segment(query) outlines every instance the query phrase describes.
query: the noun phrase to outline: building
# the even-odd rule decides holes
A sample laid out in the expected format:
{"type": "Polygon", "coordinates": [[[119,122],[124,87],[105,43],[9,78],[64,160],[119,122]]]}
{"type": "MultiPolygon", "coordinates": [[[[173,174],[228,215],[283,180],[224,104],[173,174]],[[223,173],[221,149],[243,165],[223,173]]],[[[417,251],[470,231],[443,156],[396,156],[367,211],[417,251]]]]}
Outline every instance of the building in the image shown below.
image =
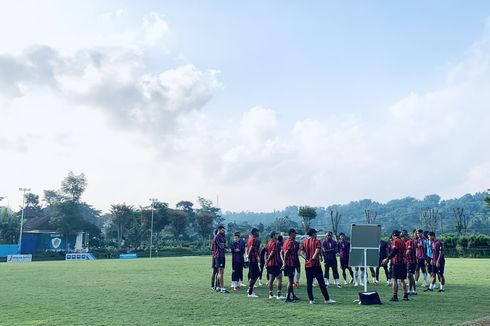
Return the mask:
{"type": "Polygon", "coordinates": [[[67,247],[69,248],[68,252],[81,252],[85,251],[86,246],[84,246],[84,232],[80,232],[76,235],[71,235],[67,237],[56,230],[54,226],[49,223],[50,217],[48,216],[38,216],[26,221],[22,235],[21,254],[33,254],[36,252],[44,252],[48,251],[55,252],[65,252],[67,247]]]}

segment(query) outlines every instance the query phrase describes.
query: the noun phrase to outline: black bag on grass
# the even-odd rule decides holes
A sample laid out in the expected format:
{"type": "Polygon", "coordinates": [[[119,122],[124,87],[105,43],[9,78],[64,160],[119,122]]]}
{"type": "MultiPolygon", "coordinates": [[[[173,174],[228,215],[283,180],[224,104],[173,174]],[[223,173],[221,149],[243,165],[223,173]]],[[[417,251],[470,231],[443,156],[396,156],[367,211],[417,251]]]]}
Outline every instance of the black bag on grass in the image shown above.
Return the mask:
{"type": "Polygon", "coordinates": [[[382,304],[378,293],[375,291],[371,292],[359,292],[359,300],[360,304],[367,305],[382,304]]]}

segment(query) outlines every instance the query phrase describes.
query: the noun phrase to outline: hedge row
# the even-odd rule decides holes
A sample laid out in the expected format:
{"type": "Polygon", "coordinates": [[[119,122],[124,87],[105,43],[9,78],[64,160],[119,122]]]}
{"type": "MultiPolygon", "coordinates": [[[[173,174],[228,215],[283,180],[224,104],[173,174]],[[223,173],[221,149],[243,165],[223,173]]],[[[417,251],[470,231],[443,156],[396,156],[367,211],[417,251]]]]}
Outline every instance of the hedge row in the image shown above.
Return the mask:
{"type": "Polygon", "coordinates": [[[454,248],[458,247],[469,248],[481,248],[483,247],[490,248],[490,236],[479,234],[473,234],[469,235],[461,236],[454,235],[450,235],[442,237],[441,240],[443,241],[445,248],[454,248]]]}

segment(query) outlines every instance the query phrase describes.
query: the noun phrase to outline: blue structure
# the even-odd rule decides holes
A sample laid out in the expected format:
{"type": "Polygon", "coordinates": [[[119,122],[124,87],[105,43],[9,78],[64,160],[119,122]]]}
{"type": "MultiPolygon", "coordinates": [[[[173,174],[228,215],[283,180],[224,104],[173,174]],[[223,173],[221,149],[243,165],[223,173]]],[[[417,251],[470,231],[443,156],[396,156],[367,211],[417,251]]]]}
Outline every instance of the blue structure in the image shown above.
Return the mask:
{"type": "MultiPolygon", "coordinates": [[[[23,232],[23,236],[21,250],[21,254],[33,254],[37,251],[53,251],[57,252],[66,250],[66,237],[62,234],[55,232],[43,231],[29,231],[23,232]]],[[[68,236],[68,244],[71,249],[75,245],[76,236],[68,236]]]]}
{"type": "Polygon", "coordinates": [[[18,245],[16,244],[3,244],[1,245],[0,246],[0,257],[6,257],[9,255],[14,255],[18,253],[18,245]]]}
{"type": "Polygon", "coordinates": [[[74,248],[76,240],[76,236],[69,236],[67,240],[64,235],[57,232],[55,228],[49,224],[49,217],[45,216],[33,218],[27,221],[22,235],[21,254],[33,254],[40,251],[65,251],[67,247],[67,241],[68,243],[68,248],[74,248]]]}

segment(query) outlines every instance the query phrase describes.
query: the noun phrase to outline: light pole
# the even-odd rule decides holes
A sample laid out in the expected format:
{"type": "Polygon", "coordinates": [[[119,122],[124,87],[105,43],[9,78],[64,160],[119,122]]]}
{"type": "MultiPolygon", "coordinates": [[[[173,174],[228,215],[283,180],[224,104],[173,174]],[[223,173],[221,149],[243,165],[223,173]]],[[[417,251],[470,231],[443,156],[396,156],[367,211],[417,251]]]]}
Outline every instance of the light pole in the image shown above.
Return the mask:
{"type": "Polygon", "coordinates": [[[18,188],[20,189],[18,190],[23,192],[23,201],[21,215],[21,222],[19,239],[18,252],[20,255],[21,253],[21,246],[22,242],[23,226],[24,216],[25,202],[26,192],[28,192],[32,190],[29,188],[18,188]]]}
{"type": "Polygon", "coordinates": [[[154,204],[159,200],[155,198],[150,198],[151,206],[151,217],[150,242],[150,258],[152,258],[152,253],[153,235],[153,230],[154,212],[154,204]]]}

